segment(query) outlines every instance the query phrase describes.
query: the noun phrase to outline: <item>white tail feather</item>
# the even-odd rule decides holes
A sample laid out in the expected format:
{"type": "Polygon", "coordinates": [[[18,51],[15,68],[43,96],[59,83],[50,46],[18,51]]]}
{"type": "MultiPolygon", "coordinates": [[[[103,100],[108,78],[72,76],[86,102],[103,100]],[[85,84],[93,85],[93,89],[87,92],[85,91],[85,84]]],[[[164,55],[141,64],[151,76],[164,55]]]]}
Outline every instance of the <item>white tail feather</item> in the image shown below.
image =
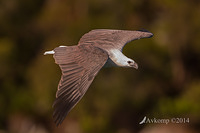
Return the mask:
{"type": "Polygon", "coordinates": [[[55,53],[53,49],[52,51],[47,51],[43,54],[45,55],[50,54],[54,54],[55,53]]]}

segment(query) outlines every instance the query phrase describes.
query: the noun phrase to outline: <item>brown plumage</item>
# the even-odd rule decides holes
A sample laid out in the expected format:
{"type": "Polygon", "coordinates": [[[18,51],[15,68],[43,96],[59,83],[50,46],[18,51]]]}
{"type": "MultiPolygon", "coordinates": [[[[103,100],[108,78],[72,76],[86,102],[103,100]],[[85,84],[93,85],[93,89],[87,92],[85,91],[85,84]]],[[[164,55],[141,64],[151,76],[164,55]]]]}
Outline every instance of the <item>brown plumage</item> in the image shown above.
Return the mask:
{"type": "Polygon", "coordinates": [[[62,47],[58,47],[54,49],[55,52],[54,57],[56,62],[60,67],[62,71],[62,76],[60,82],[58,86],[58,90],[56,94],[56,99],[53,105],[55,109],[53,115],[54,118],[57,125],[60,124],[68,113],[76,104],[82,97],[85,93],[92,82],[94,78],[98,72],[103,66],[107,60],[108,56],[106,52],[105,52],[99,48],[94,47],[90,45],[81,45],[83,46],[62,47]],[[87,55],[88,56],[83,56],[83,55],[87,55]]]}
{"type": "Polygon", "coordinates": [[[93,30],[88,33],[82,36],[77,46],[61,46],[54,49],[55,50],[45,52],[45,54],[54,54],[54,58],[56,63],[60,66],[62,73],[61,79],[59,83],[58,88],[56,95],[56,99],[53,105],[54,110],[53,117],[57,126],[62,123],[66,116],[72,108],[76,105],[86,92],[92,82],[99,71],[106,63],[110,63],[115,66],[128,67],[133,67],[137,69],[137,63],[133,60],[123,55],[121,52],[125,44],[133,40],[150,37],[154,35],[147,31],[138,31],[116,30],[99,29],[97,30],[93,30]]]}

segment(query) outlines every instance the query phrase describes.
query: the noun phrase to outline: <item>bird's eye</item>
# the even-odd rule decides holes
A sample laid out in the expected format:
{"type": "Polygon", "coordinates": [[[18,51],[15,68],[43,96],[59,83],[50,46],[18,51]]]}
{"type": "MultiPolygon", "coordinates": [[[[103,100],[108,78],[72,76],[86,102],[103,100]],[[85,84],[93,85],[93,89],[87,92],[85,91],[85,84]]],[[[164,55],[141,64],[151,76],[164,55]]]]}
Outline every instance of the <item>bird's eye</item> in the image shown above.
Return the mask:
{"type": "Polygon", "coordinates": [[[133,62],[131,61],[127,61],[129,64],[133,62]]]}

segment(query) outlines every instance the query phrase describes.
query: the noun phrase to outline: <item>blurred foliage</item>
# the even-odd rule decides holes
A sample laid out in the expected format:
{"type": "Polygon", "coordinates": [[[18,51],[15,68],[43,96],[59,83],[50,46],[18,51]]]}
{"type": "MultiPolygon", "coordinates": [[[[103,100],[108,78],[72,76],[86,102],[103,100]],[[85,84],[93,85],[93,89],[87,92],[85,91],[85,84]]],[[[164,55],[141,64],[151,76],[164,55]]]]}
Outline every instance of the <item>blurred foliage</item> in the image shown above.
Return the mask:
{"type": "MultiPolygon", "coordinates": [[[[30,133],[35,132],[46,133],[51,132],[96,133],[109,132],[113,133],[148,132],[147,125],[138,125],[144,116],[160,118],[190,117],[190,122],[186,127],[192,128],[187,132],[200,131],[200,107],[199,103],[200,99],[200,47],[199,43],[200,29],[200,0],[176,0],[172,1],[166,0],[123,0],[55,0],[1,0],[0,3],[0,133],[30,133]],[[55,98],[55,93],[61,74],[58,66],[54,63],[54,59],[50,56],[42,56],[46,50],[51,50],[60,45],[76,45],[80,37],[85,33],[95,28],[139,30],[138,29],[144,28],[154,33],[154,37],[150,39],[144,39],[130,43],[124,48],[124,52],[128,57],[133,58],[139,65],[138,71],[128,68],[106,68],[101,70],[86,94],[80,102],[69,114],[62,125],[57,128],[53,122],[52,115],[52,104],[55,98]]],[[[155,124],[150,126],[158,126],[155,124]]]]}

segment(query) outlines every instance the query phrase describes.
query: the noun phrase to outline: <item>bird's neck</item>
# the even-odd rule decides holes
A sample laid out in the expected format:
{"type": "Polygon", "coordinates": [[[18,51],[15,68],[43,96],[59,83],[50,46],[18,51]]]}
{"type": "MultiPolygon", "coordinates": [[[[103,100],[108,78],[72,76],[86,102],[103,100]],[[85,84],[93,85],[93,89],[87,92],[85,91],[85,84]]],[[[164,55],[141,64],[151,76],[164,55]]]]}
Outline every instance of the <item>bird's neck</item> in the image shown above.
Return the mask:
{"type": "Polygon", "coordinates": [[[124,55],[121,51],[117,49],[112,49],[114,50],[109,50],[108,55],[109,53],[109,58],[105,66],[114,66],[123,67],[127,67],[127,61],[130,59],[124,55]]]}

